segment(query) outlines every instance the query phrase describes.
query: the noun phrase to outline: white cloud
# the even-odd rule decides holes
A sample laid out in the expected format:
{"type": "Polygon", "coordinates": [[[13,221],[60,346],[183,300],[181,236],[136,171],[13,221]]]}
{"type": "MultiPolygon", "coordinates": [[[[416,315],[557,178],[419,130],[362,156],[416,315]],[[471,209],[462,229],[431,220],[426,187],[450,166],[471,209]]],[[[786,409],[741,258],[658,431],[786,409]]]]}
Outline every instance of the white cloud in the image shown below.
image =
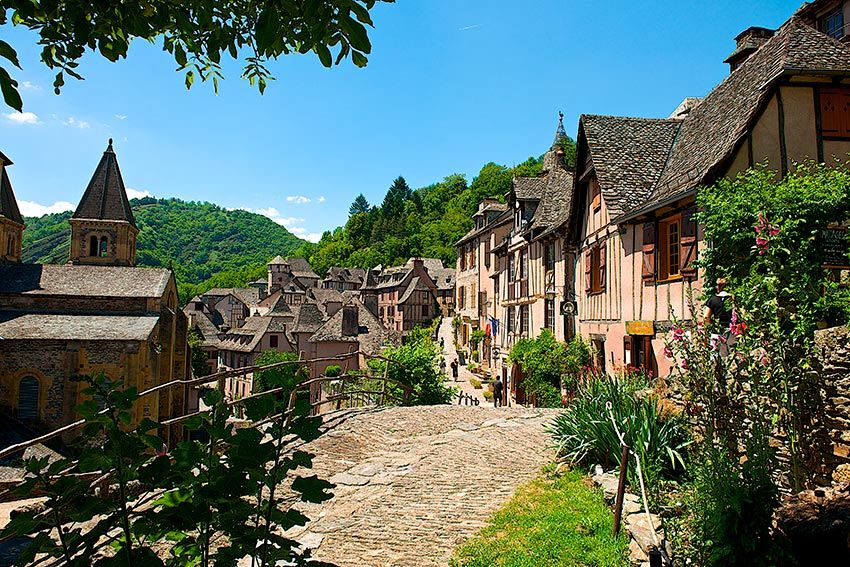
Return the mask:
{"type": "Polygon", "coordinates": [[[15,123],[20,124],[39,124],[40,121],[37,115],[31,112],[13,112],[5,115],[7,119],[15,123]]]}
{"type": "Polygon", "coordinates": [[[127,117],[127,115],[115,114],[115,118],[116,118],[119,120],[125,120],[127,117]]]}
{"type": "Polygon", "coordinates": [[[38,91],[42,90],[40,86],[29,81],[22,81],[21,86],[21,88],[27,90],[38,91]]]}
{"type": "Polygon", "coordinates": [[[76,119],[72,116],[62,122],[64,125],[78,127],[76,128],[86,129],[90,128],[90,124],[85,121],[76,119]]]}
{"type": "Polygon", "coordinates": [[[470,25],[460,28],[459,27],[459,31],[466,31],[474,29],[481,27],[482,24],[472,24],[474,25],[470,25]]]}
{"type": "Polygon", "coordinates": [[[327,199],[323,196],[320,196],[317,200],[318,203],[324,203],[326,200],[327,199]]]}
{"type": "Polygon", "coordinates": [[[126,188],[126,192],[129,199],[138,199],[152,196],[148,190],[139,190],[131,188],[126,188]]]}
{"type": "Polygon", "coordinates": [[[287,202],[298,204],[306,204],[311,202],[311,198],[301,195],[292,195],[286,197],[287,202]]]}
{"type": "Polygon", "coordinates": [[[306,220],[301,217],[284,217],[280,211],[274,207],[253,209],[248,207],[237,207],[236,209],[248,211],[265,216],[277,223],[287,228],[290,232],[299,237],[307,240],[311,242],[318,242],[321,237],[321,233],[309,233],[307,229],[300,225],[306,220]]]}
{"type": "Polygon", "coordinates": [[[50,205],[43,205],[31,201],[19,200],[18,203],[20,210],[23,216],[32,217],[39,217],[48,214],[74,210],[74,206],[70,203],[65,201],[58,201],[50,205]]]}

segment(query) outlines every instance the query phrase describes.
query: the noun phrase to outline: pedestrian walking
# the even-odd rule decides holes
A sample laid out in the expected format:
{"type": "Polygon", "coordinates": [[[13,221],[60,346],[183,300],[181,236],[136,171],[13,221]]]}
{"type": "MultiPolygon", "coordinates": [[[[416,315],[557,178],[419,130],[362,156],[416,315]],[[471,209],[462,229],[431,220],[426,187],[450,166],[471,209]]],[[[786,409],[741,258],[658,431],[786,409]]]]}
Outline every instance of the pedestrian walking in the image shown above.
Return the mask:
{"type": "Polygon", "coordinates": [[[498,407],[502,406],[503,390],[503,384],[500,377],[496,375],[496,378],[493,383],[493,397],[494,407],[498,407]]]}
{"type": "Polygon", "coordinates": [[[441,357],[440,359],[439,366],[440,372],[445,375],[446,373],[446,364],[445,359],[441,357]]]}
{"type": "Polygon", "coordinates": [[[733,296],[726,289],[728,282],[725,278],[717,278],[716,283],[716,291],[707,301],[704,313],[704,325],[709,332],[713,347],[721,358],[726,358],[730,346],[734,346],[735,336],[731,332],[733,320],[733,296]]]}
{"type": "Polygon", "coordinates": [[[457,359],[456,359],[451,362],[452,376],[454,381],[458,381],[459,369],[459,365],[457,359]]]}
{"type": "Polygon", "coordinates": [[[444,337],[440,337],[440,346],[441,350],[444,350],[444,337]]]}

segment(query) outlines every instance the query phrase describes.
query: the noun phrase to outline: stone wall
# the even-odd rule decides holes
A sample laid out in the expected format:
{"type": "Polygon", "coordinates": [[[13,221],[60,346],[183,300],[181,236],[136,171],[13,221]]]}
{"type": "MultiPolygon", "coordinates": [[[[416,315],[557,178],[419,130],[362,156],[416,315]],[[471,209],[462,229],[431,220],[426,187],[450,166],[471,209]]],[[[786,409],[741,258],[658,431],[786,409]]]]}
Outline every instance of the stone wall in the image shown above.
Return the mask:
{"type": "Polygon", "coordinates": [[[816,482],[823,485],[830,485],[837,470],[850,468],[850,327],[837,327],[817,332],[815,341],[819,365],[820,407],[814,408],[818,414],[816,426],[813,430],[812,446],[821,454],[815,472],[816,482]]]}

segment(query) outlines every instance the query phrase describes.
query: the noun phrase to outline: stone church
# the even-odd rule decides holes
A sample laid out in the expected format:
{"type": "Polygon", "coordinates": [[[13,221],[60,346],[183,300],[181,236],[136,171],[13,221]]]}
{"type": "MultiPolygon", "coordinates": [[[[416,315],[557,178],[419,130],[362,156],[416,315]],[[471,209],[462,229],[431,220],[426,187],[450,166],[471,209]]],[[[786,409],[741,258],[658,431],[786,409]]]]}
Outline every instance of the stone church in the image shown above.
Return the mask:
{"type": "MultiPolygon", "coordinates": [[[[71,380],[73,376],[100,373],[142,390],[176,379],[187,379],[190,375],[187,318],[178,307],[175,277],[169,269],[135,267],[137,229],[111,139],[70,221],[71,238],[69,263],[61,266],[21,263],[24,221],[15,200],[7,169],[13,163],[0,152],[0,306],[0,413],[28,425],[35,431],[49,431],[78,419],[73,407],[83,401],[83,384],[71,380]]],[[[177,386],[143,397],[135,407],[136,422],[146,417],[159,421],[185,413],[188,400],[185,386],[177,386]]],[[[163,432],[171,443],[181,436],[177,428],[163,432]]]]}

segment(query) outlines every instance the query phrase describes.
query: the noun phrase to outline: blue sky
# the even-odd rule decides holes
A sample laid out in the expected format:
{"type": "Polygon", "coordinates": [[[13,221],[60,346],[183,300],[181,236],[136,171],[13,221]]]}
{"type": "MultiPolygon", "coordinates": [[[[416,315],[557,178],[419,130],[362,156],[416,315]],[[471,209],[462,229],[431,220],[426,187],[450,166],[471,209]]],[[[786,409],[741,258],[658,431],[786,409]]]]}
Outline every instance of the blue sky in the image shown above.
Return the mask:
{"type": "Polygon", "coordinates": [[[3,37],[17,49],[24,68],[14,75],[24,86],[25,116],[0,108],[0,150],[15,162],[8,172],[25,215],[73,207],[79,199],[109,138],[113,136],[125,181],[132,193],[213,202],[226,207],[259,210],[309,240],[345,222],[350,201],[361,191],[373,203],[379,203],[394,178],[402,174],[413,188],[427,185],[457,171],[471,179],[487,161],[511,165],[543,152],[552,141],[559,109],[564,112],[567,131],[574,135],[580,113],[666,117],[684,97],[706,95],[729,71],[723,60],[734,48],[734,36],[751,25],[778,27],[800,5],[801,0],[762,2],[590,2],[543,0],[401,0],[374,10],[373,53],[365,70],[348,63],[326,70],[313,55],[285,57],[269,65],[276,77],[263,96],[239,78],[240,66],[228,63],[218,97],[210,85],[198,83],[188,92],[172,59],[153,44],[135,42],[127,60],[112,64],[93,54],[83,58],[80,70],[86,81],[69,79],[60,97],[52,94],[52,74],[38,62],[36,45],[27,30],[3,29],[3,37]]]}

